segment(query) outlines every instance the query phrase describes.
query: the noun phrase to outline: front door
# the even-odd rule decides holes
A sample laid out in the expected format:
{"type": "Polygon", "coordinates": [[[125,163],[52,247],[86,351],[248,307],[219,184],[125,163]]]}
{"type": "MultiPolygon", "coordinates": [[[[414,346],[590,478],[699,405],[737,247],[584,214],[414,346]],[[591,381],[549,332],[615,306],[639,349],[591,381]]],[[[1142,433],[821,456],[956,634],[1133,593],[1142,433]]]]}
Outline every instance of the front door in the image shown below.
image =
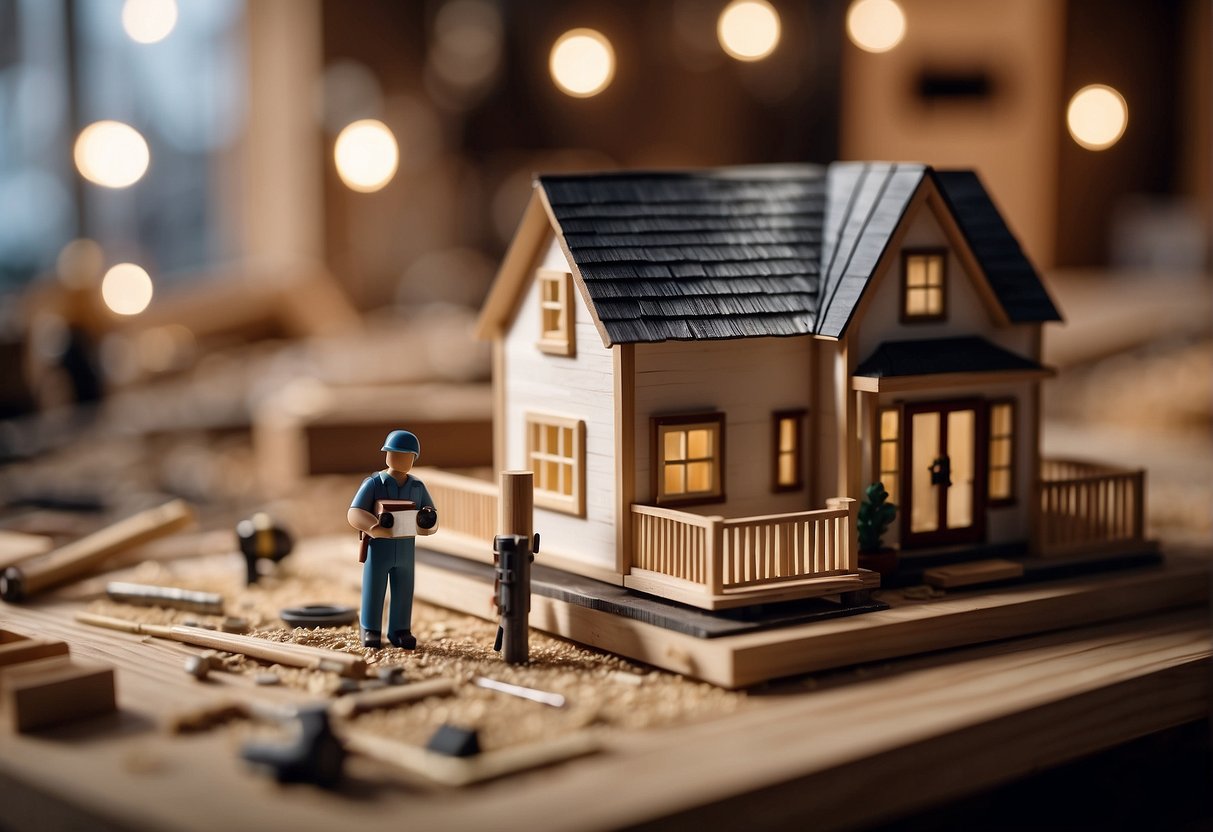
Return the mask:
{"type": "Polygon", "coordinates": [[[986,508],[986,467],[985,408],[981,400],[907,404],[904,408],[904,438],[902,454],[902,517],[901,540],[903,548],[978,542],[984,539],[986,508]]]}

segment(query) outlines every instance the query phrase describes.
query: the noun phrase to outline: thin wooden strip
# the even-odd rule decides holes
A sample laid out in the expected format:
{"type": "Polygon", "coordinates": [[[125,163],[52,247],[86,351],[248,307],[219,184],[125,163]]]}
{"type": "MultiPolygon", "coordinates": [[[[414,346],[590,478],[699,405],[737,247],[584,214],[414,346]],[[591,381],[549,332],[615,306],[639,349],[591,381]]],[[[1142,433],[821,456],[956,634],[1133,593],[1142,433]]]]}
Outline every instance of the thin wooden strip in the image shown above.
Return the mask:
{"type": "Polygon", "coordinates": [[[347,718],[373,710],[387,708],[420,700],[432,696],[446,696],[455,694],[459,684],[458,679],[436,678],[399,686],[350,694],[330,705],[330,712],[343,718],[347,718]]]}

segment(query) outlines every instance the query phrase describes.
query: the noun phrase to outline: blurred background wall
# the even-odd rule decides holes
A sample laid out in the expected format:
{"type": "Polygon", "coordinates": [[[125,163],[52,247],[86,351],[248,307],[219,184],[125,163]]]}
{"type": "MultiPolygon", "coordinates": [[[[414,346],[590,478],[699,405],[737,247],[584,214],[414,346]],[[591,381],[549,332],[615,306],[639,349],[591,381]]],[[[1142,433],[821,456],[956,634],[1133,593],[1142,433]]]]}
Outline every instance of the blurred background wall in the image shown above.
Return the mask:
{"type": "Polygon", "coordinates": [[[581,0],[0,0],[0,414],[15,415],[100,396],[155,375],[186,370],[218,346],[346,331],[368,321],[445,309],[474,314],[513,231],[536,171],[873,159],[908,160],[978,169],[1035,262],[1045,270],[1183,276],[1207,286],[1213,223],[1211,16],[1209,0],[1016,0],[628,0],[610,3],[581,0]]]}

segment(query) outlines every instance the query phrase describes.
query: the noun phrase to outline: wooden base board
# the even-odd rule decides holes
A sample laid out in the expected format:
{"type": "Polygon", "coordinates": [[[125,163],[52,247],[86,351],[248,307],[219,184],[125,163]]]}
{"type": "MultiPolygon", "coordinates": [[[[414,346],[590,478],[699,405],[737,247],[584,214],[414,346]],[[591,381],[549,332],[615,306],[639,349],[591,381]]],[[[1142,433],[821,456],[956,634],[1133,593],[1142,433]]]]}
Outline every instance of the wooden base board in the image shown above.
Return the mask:
{"type": "MultiPolygon", "coordinates": [[[[862,615],[715,638],[698,638],[604,611],[533,593],[530,626],[562,637],[725,687],[739,688],[782,677],[1067,628],[1207,602],[1209,595],[1209,562],[1207,554],[1200,557],[1172,557],[1163,565],[1047,583],[951,594],[926,601],[908,601],[897,590],[878,593],[891,609],[862,615]]],[[[476,616],[486,616],[491,587],[477,577],[417,562],[417,597],[476,616]]]]}

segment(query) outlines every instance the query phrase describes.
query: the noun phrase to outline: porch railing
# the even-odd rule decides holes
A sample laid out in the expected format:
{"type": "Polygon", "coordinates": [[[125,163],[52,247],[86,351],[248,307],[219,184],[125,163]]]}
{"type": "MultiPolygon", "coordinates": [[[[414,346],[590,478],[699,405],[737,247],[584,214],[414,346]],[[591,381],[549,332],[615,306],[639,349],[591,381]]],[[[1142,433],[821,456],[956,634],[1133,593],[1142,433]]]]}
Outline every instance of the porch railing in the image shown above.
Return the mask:
{"type": "Polygon", "coordinates": [[[469,550],[465,553],[483,559],[492,557],[492,543],[498,527],[499,489],[495,483],[438,469],[417,470],[418,477],[423,480],[439,511],[439,532],[446,541],[458,543],[457,548],[469,550]]]}
{"type": "Polygon", "coordinates": [[[1144,514],[1145,488],[1144,471],[1123,469],[1072,460],[1043,460],[1040,490],[1040,517],[1037,548],[1044,555],[1067,555],[1127,548],[1145,541],[1144,514]]]}
{"type": "Polygon", "coordinates": [[[633,505],[633,567],[702,585],[706,591],[716,596],[729,589],[750,588],[808,578],[854,572],[857,568],[857,553],[851,541],[856,501],[848,498],[833,498],[827,501],[828,509],[730,519],[717,516],[703,516],[662,507],[633,505]]]}

